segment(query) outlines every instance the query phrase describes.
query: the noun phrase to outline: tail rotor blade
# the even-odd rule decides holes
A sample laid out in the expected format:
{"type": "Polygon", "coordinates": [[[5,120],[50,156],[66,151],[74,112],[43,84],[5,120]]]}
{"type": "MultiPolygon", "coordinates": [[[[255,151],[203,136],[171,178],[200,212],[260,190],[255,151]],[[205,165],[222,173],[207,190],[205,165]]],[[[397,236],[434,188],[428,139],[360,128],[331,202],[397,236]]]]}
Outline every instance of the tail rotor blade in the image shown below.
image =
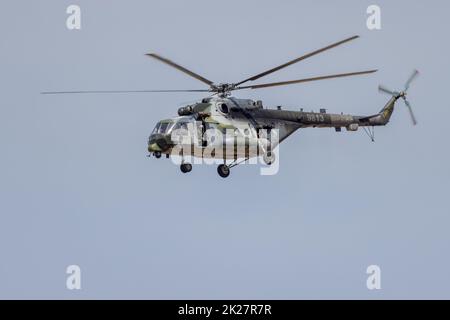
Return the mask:
{"type": "Polygon", "coordinates": [[[391,95],[395,95],[397,93],[393,91],[381,85],[380,85],[378,89],[379,89],[380,92],[383,92],[391,95]]]}
{"type": "Polygon", "coordinates": [[[408,108],[411,118],[413,125],[416,125],[417,123],[416,119],[412,110],[412,108],[408,100],[404,99],[405,104],[408,108]]]}
{"type": "Polygon", "coordinates": [[[418,70],[414,70],[413,72],[405,84],[405,91],[407,91],[408,90],[410,85],[417,76],[419,74],[418,70]]]}

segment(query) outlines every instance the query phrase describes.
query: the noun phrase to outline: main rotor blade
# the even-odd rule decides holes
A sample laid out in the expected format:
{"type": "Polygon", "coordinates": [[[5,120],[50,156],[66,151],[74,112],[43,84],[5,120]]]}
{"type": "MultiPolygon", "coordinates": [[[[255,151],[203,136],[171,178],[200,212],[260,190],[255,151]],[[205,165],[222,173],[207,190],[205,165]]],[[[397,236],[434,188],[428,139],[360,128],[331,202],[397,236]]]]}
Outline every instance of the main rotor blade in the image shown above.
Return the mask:
{"type": "Polygon", "coordinates": [[[355,36],[348,38],[325,47],[304,55],[290,61],[286,63],[266,71],[249,78],[237,83],[236,82],[236,86],[240,86],[239,85],[249,81],[253,81],[260,78],[277,71],[291,65],[308,58],[325,51],[338,46],[345,43],[353,40],[359,38],[359,37],[360,36],[356,35],[355,36]]]}
{"type": "Polygon", "coordinates": [[[256,89],[269,87],[287,85],[299,83],[315,81],[329,79],[334,78],[338,78],[351,76],[367,74],[376,72],[378,70],[367,70],[369,71],[364,71],[348,73],[339,74],[323,76],[302,79],[289,81],[278,82],[263,84],[249,86],[245,86],[236,88],[237,90],[242,89],[256,89]]]}
{"type": "Polygon", "coordinates": [[[404,99],[404,101],[405,103],[408,108],[411,118],[413,125],[416,125],[417,123],[416,119],[412,110],[412,108],[408,100],[404,99]]]}
{"type": "Polygon", "coordinates": [[[41,94],[51,95],[62,94],[105,94],[126,93],[159,93],[170,92],[168,93],[175,92],[209,92],[211,91],[204,89],[200,89],[202,90],[127,90],[99,91],[69,91],[47,92],[41,92],[41,94]]]}
{"type": "Polygon", "coordinates": [[[181,66],[170,60],[158,55],[154,53],[148,53],[150,54],[145,54],[148,56],[158,60],[178,70],[187,74],[196,79],[201,81],[206,84],[210,86],[213,85],[213,82],[189,70],[181,66]]]}
{"type": "Polygon", "coordinates": [[[407,91],[408,90],[410,85],[419,73],[418,70],[414,70],[413,72],[405,84],[405,90],[403,91],[407,91]]]}

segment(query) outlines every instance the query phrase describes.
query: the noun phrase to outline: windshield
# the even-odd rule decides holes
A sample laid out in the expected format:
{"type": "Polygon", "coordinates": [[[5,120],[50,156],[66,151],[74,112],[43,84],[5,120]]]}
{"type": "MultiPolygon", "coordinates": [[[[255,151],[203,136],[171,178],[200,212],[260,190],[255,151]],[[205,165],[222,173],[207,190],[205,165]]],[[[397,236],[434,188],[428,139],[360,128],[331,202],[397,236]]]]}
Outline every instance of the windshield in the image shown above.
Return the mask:
{"type": "MultiPolygon", "coordinates": [[[[189,128],[188,124],[192,122],[190,118],[181,118],[179,119],[175,119],[163,120],[157,123],[151,134],[169,134],[174,130],[181,130],[179,129],[189,130],[189,128]]],[[[194,125],[195,127],[195,122],[194,125]]]]}
{"type": "Polygon", "coordinates": [[[158,124],[157,124],[152,132],[152,134],[165,134],[169,132],[172,128],[174,124],[174,122],[162,121],[164,122],[158,122],[158,124]]]}

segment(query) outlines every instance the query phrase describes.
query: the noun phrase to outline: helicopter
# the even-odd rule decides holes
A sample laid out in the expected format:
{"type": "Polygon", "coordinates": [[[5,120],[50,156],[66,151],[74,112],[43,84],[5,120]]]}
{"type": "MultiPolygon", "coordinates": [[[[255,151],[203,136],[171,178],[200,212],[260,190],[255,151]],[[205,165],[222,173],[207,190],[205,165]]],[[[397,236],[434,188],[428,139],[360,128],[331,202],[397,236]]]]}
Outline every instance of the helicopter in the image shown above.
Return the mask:
{"type": "Polygon", "coordinates": [[[196,92],[211,94],[197,102],[183,106],[178,109],[178,116],[161,120],[155,126],[148,139],[147,148],[149,155],[159,159],[164,155],[169,158],[173,155],[181,156],[180,169],[184,174],[192,171],[192,164],[186,158],[212,158],[220,160],[216,171],[223,178],[230,176],[230,169],[252,158],[261,156],[264,163],[270,166],[276,161],[274,150],[277,146],[298,129],[309,128],[334,128],[337,133],[344,128],[348,131],[357,131],[361,127],[374,142],[374,127],[385,126],[389,121],[397,101],[402,99],[409,111],[413,125],[417,122],[409,102],[406,98],[409,86],[419,73],[416,69],[407,80],[402,91],[394,91],[380,85],[378,91],[391,95],[390,99],[378,113],[366,116],[327,113],[326,109],[322,109],[318,112],[298,110],[283,110],[280,105],[275,109],[266,108],[261,100],[243,99],[232,97],[233,90],[258,89],[338,78],[370,74],[379,71],[375,69],[369,70],[320,76],[287,81],[258,84],[247,84],[263,77],[323,52],[359,38],[360,37],[356,35],[303,55],[280,65],[235,83],[216,83],[156,53],[148,53],[147,56],[176,69],[207,85],[206,89],[170,90],[72,91],[42,92],[42,94],[78,94],[85,93],[98,94],[111,93],[182,92],[196,92]],[[217,135],[211,139],[211,131],[217,135]]]}

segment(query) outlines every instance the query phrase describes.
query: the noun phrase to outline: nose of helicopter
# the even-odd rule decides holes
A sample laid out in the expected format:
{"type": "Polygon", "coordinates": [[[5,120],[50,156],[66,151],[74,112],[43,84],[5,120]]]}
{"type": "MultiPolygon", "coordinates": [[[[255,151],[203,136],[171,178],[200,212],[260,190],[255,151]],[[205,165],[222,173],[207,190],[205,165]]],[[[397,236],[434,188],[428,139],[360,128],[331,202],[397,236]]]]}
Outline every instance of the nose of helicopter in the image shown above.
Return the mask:
{"type": "Polygon", "coordinates": [[[167,135],[157,134],[153,134],[149,136],[148,147],[148,151],[151,152],[162,152],[166,151],[169,147],[170,143],[167,135]]]}

